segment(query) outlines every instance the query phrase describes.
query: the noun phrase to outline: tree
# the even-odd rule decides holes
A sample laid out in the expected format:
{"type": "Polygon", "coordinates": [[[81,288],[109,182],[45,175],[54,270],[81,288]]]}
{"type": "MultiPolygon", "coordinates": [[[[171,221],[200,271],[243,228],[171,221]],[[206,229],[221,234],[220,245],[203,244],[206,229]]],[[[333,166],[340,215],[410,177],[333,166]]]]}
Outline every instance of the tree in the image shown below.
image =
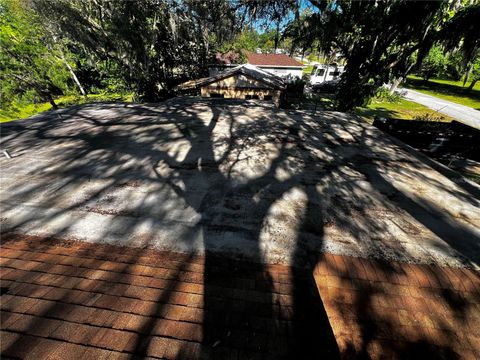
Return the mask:
{"type": "Polygon", "coordinates": [[[442,73],[446,70],[447,64],[448,61],[443,49],[439,46],[435,44],[430,50],[427,56],[423,59],[419,73],[423,78],[426,81],[433,77],[435,77],[442,73]]]}
{"type": "Polygon", "coordinates": [[[290,42],[290,54],[293,54],[299,48],[303,55],[307,49],[318,48],[318,40],[314,31],[309,31],[310,24],[309,21],[312,14],[311,9],[307,8],[300,15],[300,13],[287,25],[283,34],[283,38],[288,38],[290,42]]]}
{"type": "Polygon", "coordinates": [[[253,27],[253,23],[264,29],[264,43],[268,43],[267,47],[275,52],[279,48],[282,37],[282,32],[284,31],[286,24],[285,19],[289,17],[293,14],[294,18],[298,20],[300,8],[298,0],[239,0],[240,7],[244,9],[244,12],[248,17],[251,27],[253,27]]]}
{"type": "Polygon", "coordinates": [[[374,95],[376,90],[384,83],[388,82],[393,76],[400,76],[406,69],[409,57],[417,50],[423,46],[429,34],[440,21],[438,15],[442,10],[443,6],[442,2],[413,2],[403,1],[387,2],[347,1],[339,3],[313,1],[321,12],[313,14],[311,20],[312,26],[317,18],[315,27],[324,49],[327,53],[338,48],[346,59],[346,71],[342,77],[337,96],[338,108],[342,110],[349,110],[357,106],[364,105],[366,100],[374,95]]]}
{"type": "Polygon", "coordinates": [[[463,52],[456,48],[455,50],[448,52],[446,58],[446,64],[445,75],[449,78],[454,79],[452,80],[459,81],[465,75],[468,70],[468,64],[466,64],[463,54],[463,52]]]}
{"type": "Polygon", "coordinates": [[[480,5],[458,6],[458,2],[414,2],[405,0],[391,1],[333,1],[309,0],[315,9],[307,18],[295,36],[311,40],[317,39],[323,51],[328,54],[339,50],[345,58],[346,62],[345,72],[342,76],[337,96],[337,107],[341,110],[350,110],[355,107],[364,105],[369,98],[373,96],[379,87],[395,78],[404,77],[412,67],[412,54],[416,53],[419,65],[436,42],[447,39],[449,44],[454,43],[458,46],[462,38],[465,45],[465,57],[470,58],[473,49],[480,41],[478,22],[480,5]]]}
{"type": "MultiPolygon", "coordinates": [[[[455,53],[457,60],[461,53],[461,61],[456,61],[457,68],[463,68],[464,74],[464,87],[471,73],[475,71],[474,67],[480,55],[480,26],[478,26],[480,19],[480,3],[475,6],[461,8],[458,12],[446,25],[442,30],[441,40],[447,50],[455,53]]],[[[471,87],[472,90],[475,83],[471,87]]]]}
{"type": "Polygon", "coordinates": [[[68,88],[69,72],[62,59],[62,50],[47,37],[43,31],[36,15],[31,11],[22,6],[21,2],[5,0],[0,3],[0,70],[1,102],[2,108],[8,108],[14,100],[28,93],[33,90],[41,101],[48,101],[55,108],[57,107],[53,96],[63,93],[68,88]]]}
{"type": "Polygon", "coordinates": [[[219,49],[223,54],[229,51],[234,51],[241,55],[243,50],[254,52],[258,48],[261,46],[260,40],[260,36],[257,31],[248,29],[245,30],[238,34],[233,40],[222,45],[219,49]]]}
{"type": "Polygon", "coordinates": [[[474,87],[477,82],[480,81],[480,55],[478,55],[474,61],[472,63],[470,75],[471,82],[468,88],[470,91],[473,90],[474,87]]]}
{"type": "Polygon", "coordinates": [[[208,62],[216,50],[214,45],[225,41],[236,34],[233,13],[230,4],[225,0],[213,0],[209,2],[161,0],[132,1],[124,0],[113,1],[90,0],[32,0],[36,11],[41,15],[45,23],[51,25],[58,37],[66,38],[77,46],[93,64],[96,61],[113,63],[121,78],[140,99],[148,101],[155,101],[170,95],[173,87],[186,78],[201,76],[206,70],[208,62]]]}

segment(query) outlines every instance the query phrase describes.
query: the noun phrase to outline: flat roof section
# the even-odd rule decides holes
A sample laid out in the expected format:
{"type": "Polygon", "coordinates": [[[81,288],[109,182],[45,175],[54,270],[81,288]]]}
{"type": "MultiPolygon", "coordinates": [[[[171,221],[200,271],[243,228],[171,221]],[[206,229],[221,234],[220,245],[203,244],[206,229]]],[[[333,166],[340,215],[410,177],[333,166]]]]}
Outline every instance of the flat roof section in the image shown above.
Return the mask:
{"type": "Polygon", "coordinates": [[[190,98],[178,98],[159,104],[90,104],[42,114],[32,118],[1,125],[1,148],[8,150],[12,158],[0,157],[2,230],[41,236],[52,236],[89,242],[190,253],[216,252],[257,262],[302,265],[313,251],[368,258],[386,259],[414,263],[433,263],[458,267],[478,267],[480,260],[480,227],[479,186],[437,165],[375,128],[348,114],[336,112],[319,112],[314,116],[307,112],[278,110],[266,104],[190,98]]]}

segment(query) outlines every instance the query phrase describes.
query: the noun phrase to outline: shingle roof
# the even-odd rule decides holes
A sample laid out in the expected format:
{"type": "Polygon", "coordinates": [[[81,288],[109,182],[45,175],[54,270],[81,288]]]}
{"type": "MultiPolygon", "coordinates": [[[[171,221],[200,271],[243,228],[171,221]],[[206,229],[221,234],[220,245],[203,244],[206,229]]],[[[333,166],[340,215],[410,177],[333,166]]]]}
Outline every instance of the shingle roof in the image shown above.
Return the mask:
{"type": "Polygon", "coordinates": [[[303,64],[285,54],[266,54],[250,53],[246,54],[248,61],[248,63],[253,65],[260,66],[286,66],[299,67],[303,67],[303,64]]]}
{"type": "Polygon", "coordinates": [[[480,347],[478,339],[470,329],[478,329],[478,292],[480,277],[475,270],[390,262],[327,254],[319,255],[313,269],[249,263],[210,254],[206,256],[157,251],[141,248],[128,248],[15,235],[3,238],[0,250],[2,290],[1,301],[1,358],[61,359],[95,359],[160,358],[169,360],[215,358],[261,358],[290,359],[294,352],[300,358],[338,358],[366,356],[374,359],[387,354],[393,357],[408,358],[418,355],[419,350],[429,358],[437,358],[445,354],[456,354],[460,358],[474,358],[480,347]],[[452,296],[463,301],[460,318],[457,302],[452,304],[452,296]],[[356,347],[368,340],[368,348],[356,347]]]}

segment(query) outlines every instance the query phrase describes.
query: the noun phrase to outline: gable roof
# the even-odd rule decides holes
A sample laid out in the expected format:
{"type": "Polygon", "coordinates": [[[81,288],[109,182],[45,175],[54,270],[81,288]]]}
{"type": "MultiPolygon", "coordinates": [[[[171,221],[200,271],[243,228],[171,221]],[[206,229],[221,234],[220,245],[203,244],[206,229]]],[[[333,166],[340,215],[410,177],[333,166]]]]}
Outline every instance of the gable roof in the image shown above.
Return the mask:
{"type": "Polygon", "coordinates": [[[272,66],[299,67],[303,67],[304,65],[291,57],[285,54],[261,54],[249,52],[245,54],[247,55],[248,63],[253,65],[260,66],[272,66]]]}
{"type": "Polygon", "coordinates": [[[196,88],[207,85],[231,76],[235,74],[241,74],[259,81],[264,83],[269,86],[273,88],[281,90],[285,88],[285,84],[282,78],[262,70],[257,67],[250,64],[243,64],[230,69],[220,72],[214,76],[188,81],[184,83],[177,86],[177,89],[184,90],[196,88]]]}

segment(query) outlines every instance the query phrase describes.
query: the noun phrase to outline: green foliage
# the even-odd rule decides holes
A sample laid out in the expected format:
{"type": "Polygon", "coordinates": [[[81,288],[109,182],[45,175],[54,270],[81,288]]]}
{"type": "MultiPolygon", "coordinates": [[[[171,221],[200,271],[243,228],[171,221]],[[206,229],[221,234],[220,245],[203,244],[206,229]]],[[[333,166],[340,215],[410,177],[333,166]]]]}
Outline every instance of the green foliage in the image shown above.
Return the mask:
{"type": "Polygon", "coordinates": [[[475,36],[478,32],[478,14],[480,5],[476,4],[467,6],[451,2],[426,2],[401,0],[397,1],[320,1],[311,1],[318,9],[306,16],[302,24],[292,20],[292,26],[287,28],[293,36],[297,37],[299,42],[307,42],[319,45],[324,54],[341,53],[347,62],[337,95],[337,105],[339,110],[349,110],[357,106],[361,106],[374,95],[379,87],[397,77],[404,77],[412,67],[412,54],[418,52],[417,60],[420,64],[434,43],[448,39],[448,44],[462,42],[467,45],[465,54],[471,54],[473,48],[480,44],[480,36],[475,36]]]}
{"type": "Polygon", "coordinates": [[[375,100],[381,102],[398,103],[402,100],[402,96],[399,93],[395,92],[391,93],[388,88],[382,87],[377,90],[377,91],[375,95],[375,100]]]}
{"type": "Polygon", "coordinates": [[[230,53],[234,53],[237,59],[236,62],[240,63],[244,63],[247,61],[245,51],[255,52],[257,48],[259,48],[261,44],[261,38],[257,31],[249,30],[245,30],[240,33],[231,41],[223,44],[218,48],[219,52],[223,54],[230,53]]]}
{"type": "Polygon", "coordinates": [[[105,60],[100,60],[96,61],[80,50],[76,49],[77,55],[69,62],[75,65],[75,72],[84,88],[87,93],[100,93],[104,92],[111,93],[124,93],[129,92],[129,88],[116,62],[105,60]]]}
{"type": "MultiPolygon", "coordinates": [[[[275,43],[276,31],[271,29],[261,33],[256,30],[246,29],[241,32],[230,42],[224,44],[219,47],[219,51],[222,53],[226,53],[232,51],[242,55],[244,50],[254,52],[258,49],[263,53],[270,53],[274,51],[275,47],[275,43]]],[[[290,39],[284,39],[277,44],[279,48],[288,48],[289,46],[290,39]]]]}
{"type": "MultiPolygon", "coordinates": [[[[234,27],[231,6],[226,0],[213,0],[209,2],[203,2],[191,0],[180,1],[158,0],[132,1],[125,0],[111,1],[79,0],[32,0],[36,10],[43,18],[44,23],[52,27],[57,35],[68,39],[91,64],[103,62],[127,87],[136,94],[136,98],[147,101],[154,101],[170,96],[172,88],[183,80],[204,75],[209,61],[213,56],[217,45],[228,41],[236,32],[234,27]]],[[[96,80],[98,86],[111,78],[100,76],[96,80]]],[[[114,83],[113,87],[122,84],[114,83]]]]}
{"type": "Polygon", "coordinates": [[[406,1],[384,2],[370,2],[344,1],[339,3],[319,2],[319,13],[314,13],[307,19],[309,31],[315,33],[320,42],[325,53],[340,51],[345,58],[347,63],[346,70],[342,77],[337,97],[337,105],[340,110],[349,110],[357,106],[364,105],[367,100],[374,95],[377,89],[384,83],[388,82],[392,76],[400,73],[405,70],[409,57],[419,47],[429,30],[441,21],[437,15],[443,11],[443,2],[412,2],[406,1]]]}
{"type": "MultiPolygon", "coordinates": [[[[51,110],[52,106],[49,102],[35,103],[25,101],[23,102],[15,102],[7,109],[0,109],[0,122],[6,122],[14,120],[26,118],[45,111],[51,110]]],[[[55,99],[56,104],[60,107],[64,107],[86,103],[97,102],[102,102],[117,101],[128,102],[132,101],[132,95],[116,93],[110,93],[88,94],[86,98],[78,95],[61,96],[55,99]]]]}
{"type": "Polygon", "coordinates": [[[480,18],[480,3],[476,1],[474,2],[470,2],[469,6],[462,5],[447,21],[445,21],[442,27],[438,32],[436,40],[440,40],[445,46],[447,50],[454,50],[460,47],[466,64],[467,63],[472,62],[477,55],[480,48],[480,28],[479,24],[480,18]]]}
{"type": "Polygon", "coordinates": [[[480,81],[480,54],[478,54],[476,58],[473,61],[471,66],[471,70],[470,74],[471,74],[470,80],[471,82],[469,86],[469,90],[472,91],[474,88],[475,84],[479,81],[480,81]]]}
{"type": "Polygon", "coordinates": [[[443,75],[448,78],[458,81],[463,77],[466,71],[466,64],[465,59],[461,51],[453,51],[448,54],[446,61],[446,68],[443,75]]]}
{"type": "MultiPolygon", "coordinates": [[[[298,11],[291,21],[288,23],[282,37],[290,39],[290,46],[291,54],[299,50],[303,55],[310,49],[315,49],[319,48],[319,39],[311,21],[314,17],[311,9],[307,7],[302,12],[298,11]]],[[[307,58],[311,61],[320,61],[314,54],[310,54],[307,58]]]]}
{"type": "Polygon", "coordinates": [[[432,77],[436,77],[440,75],[445,73],[446,67],[447,69],[448,60],[443,50],[440,46],[436,45],[430,49],[428,55],[424,59],[421,66],[419,73],[423,78],[426,81],[432,77]]]}
{"type": "Polygon", "coordinates": [[[23,3],[11,0],[3,0],[0,4],[0,70],[1,68],[0,83],[1,90],[0,105],[1,109],[8,109],[15,101],[26,102],[24,101],[38,102],[49,101],[53,103],[53,97],[68,92],[70,77],[67,69],[61,59],[59,47],[44,33],[37,16],[31,11],[23,7],[23,3]]]}
{"type": "Polygon", "coordinates": [[[252,51],[252,52],[256,50],[256,48],[260,46],[260,38],[259,34],[255,31],[254,31],[247,30],[240,33],[235,40],[233,44],[234,44],[235,49],[240,51],[243,50],[252,51]]]}
{"type": "Polygon", "coordinates": [[[478,56],[480,41],[478,22],[480,5],[467,5],[463,2],[413,2],[405,0],[376,2],[347,0],[343,1],[311,0],[308,7],[300,6],[300,0],[249,1],[212,0],[208,1],[186,0],[101,1],[97,0],[0,0],[0,63],[1,107],[22,106],[28,103],[53,102],[56,96],[78,93],[72,79],[77,78],[87,93],[110,92],[133,93],[137,100],[158,101],[171,95],[174,87],[180,82],[205,75],[209,64],[217,51],[233,51],[239,55],[240,61],[244,60],[243,50],[269,52],[278,47],[292,51],[322,53],[325,61],[333,59],[340,53],[347,63],[337,95],[337,105],[340,110],[348,110],[366,103],[382,85],[394,78],[404,77],[411,70],[414,56],[419,64],[423,61],[422,73],[426,78],[446,72],[455,78],[469,71],[472,90],[478,80],[478,56]],[[440,46],[436,43],[450,52],[445,57],[440,46]]]}
{"type": "Polygon", "coordinates": [[[287,84],[286,91],[287,95],[290,95],[294,97],[301,97],[303,96],[304,88],[306,84],[306,82],[304,79],[300,79],[296,78],[293,82],[287,84]]]}

